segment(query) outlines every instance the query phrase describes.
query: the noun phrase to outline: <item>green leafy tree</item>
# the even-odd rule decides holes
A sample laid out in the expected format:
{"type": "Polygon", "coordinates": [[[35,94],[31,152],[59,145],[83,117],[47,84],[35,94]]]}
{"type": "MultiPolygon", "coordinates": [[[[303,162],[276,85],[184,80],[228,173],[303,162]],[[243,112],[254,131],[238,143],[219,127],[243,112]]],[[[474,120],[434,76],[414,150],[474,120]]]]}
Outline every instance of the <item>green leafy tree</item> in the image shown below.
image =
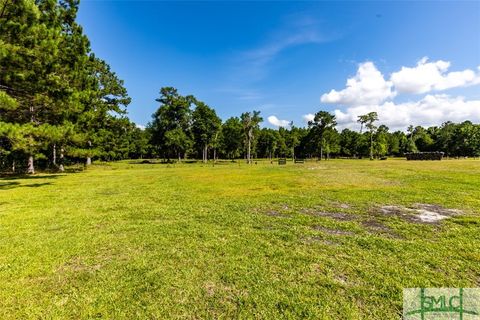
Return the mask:
{"type": "Polygon", "coordinates": [[[395,131],[388,136],[389,142],[389,153],[390,155],[399,156],[404,154],[405,152],[405,148],[407,140],[407,138],[404,132],[400,131],[395,131]]]}
{"type": "Polygon", "coordinates": [[[332,133],[337,123],[334,115],[326,111],[318,111],[315,115],[313,120],[308,122],[308,124],[313,134],[314,140],[314,144],[319,147],[320,151],[320,159],[323,159],[325,148],[328,154],[330,153],[334,135],[332,133]]]}
{"type": "Polygon", "coordinates": [[[290,128],[287,135],[285,139],[286,147],[289,151],[290,149],[290,154],[293,160],[297,157],[296,156],[295,149],[300,145],[301,139],[301,130],[293,125],[292,121],[290,128]]]}
{"type": "Polygon", "coordinates": [[[373,152],[374,154],[373,147],[374,149],[373,143],[373,139],[375,131],[378,128],[375,126],[375,122],[378,121],[378,114],[375,112],[370,112],[370,113],[363,115],[359,116],[357,121],[363,126],[364,125],[368,128],[369,132],[370,142],[370,159],[373,160],[373,152]]]}
{"type": "Polygon", "coordinates": [[[274,130],[278,133],[277,142],[277,146],[276,150],[279,157],[287,157],[287,155],[291,154],[291,150],[287,145],[287,140],[289,139],[290,133],[288,129],[283,127],[279,127],[278,130],[274,130]]]}
{"type": "Polygon", "coordinates": [[[341,153],[343,156],[350,157],[356,157],[358,153],[358,146],[361,139],[361,134],[355,131],[353,131],[349,129],[344,129],[340,134],[340,147],[341,153]]]}
{"type": "Polygon", "coordinates": [[[374,151],[377,157],[381,157],[386,156],[389,150],[389,129],[388,127],[384,125],[380,125],[377,130],[375,134],[374,151]]]}
{"type": "Polygon", "coordinates": [[[407,148],[406,147],[407,152],[418,152],[418,149],[415,143],[415,129],[412,124],[407,129],[407,135],[408,139],[407,148]]]}
{"type": "Polygon", "coordinates": [[[252,163],[251,158],[251,151],[253,146],[256,141],[256,134],[259,129],[259,123],[263,121],[263,119],[260,115],[260,111],[253,111],[252,113],[248,112],[242,113],[241,117],[241,121],[243,126],[244,137],[246,152],[247,163],[250,164],[252,163]]]}
{"type": "Polygon", "coordinates": [[[433,146],[434,142],[429,132],[424,128],[420,126],[416,126],[414,130],[413,135],[414,142],[416,147],[419,151],[435,151],[433,150],[433,146]]]}
{"type": "Polygon", "coordinates": [[[232,159],[239,157],[242,149],[243,143],[243,126],[241,120],[237,117],[232,117],[227,119],[223,125],[222,124],[220,143],[223,153],[227,158],[232,159]]]}
{"type": "Polygon", "coordinates": [[[274,157],[277,150],[279,146],[280,136],[279,131],[277,130],[266,128],[264,128],[259,131],[258,135],[257,154],[261,157],[265,157],[271,159],[274,157]]]}
{"type": "Polygon", "coordinates": [[[208,148],[212,146],[218,137],[218,134],[221,128],[221,119],[217,116],[215,111],[202,102],[195,100],[196,107],[192,114],[192,130],[193,136],[195,140],[196,145],[201,147],[202,151],[202,160],[205,164],[208,159],[208,148]]]}
{"type": "Polygon", "coordinates": [[[120,110],[120,104],[126,106],[129,100],[122,82],[118,80],[107,64],[91,54],[88,40],[75,20],[78,9],[78,1],[74,0],[57,1],[53,0],[21,0],[17,1],[3,1],[0,5],[0,101],[2,108],[0,123],[15,123],[16,135],[11,130],[9,136],[15,138],[8,143],[16,148],[16,154],[25,154],[28,159],[28,173],[35,172],[34,157],[45,157],[45,152],[51,153],[51,162],[56,166],[58,149],[62,160],[64,150],[77,150],[82,148],[82,137],[86,139],[85,144],[91,149],[93,137],[99,135],[107,118],[119,114],[124,114],[124,110],[120,110]],[[24,143],[18,143],[23,136],[24,143]],[[12,104],[10,98],[14,99],[16,103],[12,104]]]}
{"type": "Polygon", "coordinates": [[[193,97],[189,96],[181,96],[175,88],[169,87],[165,87],[160,89],[160,96],[156,101],[160,103],[160,107],[152,116],[153,120],[148,126],[152,136],[151,142],[164,157],[169,159],[170,157],[175,156],[181,161],[181,155],[186,156],[187,151],[191,148],[192,144],[191,131],[191,111],[190,107],[193,101],[193,97]]]}

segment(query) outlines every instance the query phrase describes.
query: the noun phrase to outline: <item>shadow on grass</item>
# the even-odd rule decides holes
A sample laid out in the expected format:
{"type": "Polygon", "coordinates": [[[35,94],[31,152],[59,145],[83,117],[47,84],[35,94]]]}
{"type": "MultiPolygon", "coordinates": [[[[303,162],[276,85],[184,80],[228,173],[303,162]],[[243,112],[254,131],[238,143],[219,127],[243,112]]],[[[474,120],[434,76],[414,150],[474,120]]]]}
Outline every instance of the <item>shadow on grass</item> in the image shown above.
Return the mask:
{"type": "MultiPolygon", "coordinates": [[[[142,160],[138,160],[127,162],[130,164],[159,164],[163,165],[172,164],[202,164],[204,163],[200,160],[183,160],[179,162],[178,160],[151,160],[146,159],[142,160]]],[[[237,163],[237,161],[235,160],[217,160],[214,165],[221,164],[226,164],[237,163]]],[[[213,164],[212,160],[208,160],[208,164],[213,164]]]]}
{"type": "Polygon", "coordinates": [[[64,176],[64,174],[40,174],[36,175],[18,174],[16,175],[13,174],[9,175],[0,175],[0,181],[17,180],[26,180],[47,179],[55,179],[59,177],[64,176]]]}
{"type": "Polygon", "coordinates": [[[0,190],[6,190],[15,188],[22,187],[36,188],[53,184],[50,182],[39,183],[27,184],[21,184],[18,182],[14,181],[12,182],[0,182],[0,190]]]}
{"type": "MultiPolygon", "coordinates": [[[[65,173],[79,173],[84,171],[86,170],[82,167],[77,167],[79,168],[66,168],[64,172],[65,173]]],[[[62,176],[61,174],[60,176],[62,176]]]]}
{"type": "Polygon", "coordinates": [[[28,183],[40,179],[44,180],[48,179],[49,180],[56,179],[60,177],[65,176],[64,174],[60,174],[54,175],[53,174],[47,175],[43,174],[37,175],[27,175],[24,174],[20,175],[8,175],[0,176],[0,190],[6,190],[21,187],[26,187],[35,188],[53,184],[50,182],[28,183]],[[25,180],[23,183],[15,180],[25,180]]]}
{"type": "MultiPolygon", "coordinates": [[[[132,161],[128,163],[131,164],[161,164],[159,165],[174,164],[179,163],[178,161],[170,160],[157,160],[159,161],[153,160],[141,160],[139,161],[132,161]]],[[[180,162],[182,163],[193,163],[197,161],[195,160],[189,160],[185,161],[180,162]]]]}
{"type": "Polygon", "coordinates": [[[15,181],[11,181],[13,182],[0,182],[0,190],[9,189],[15,188],[15,187],[20,185],[20,183],[15,181]]]}

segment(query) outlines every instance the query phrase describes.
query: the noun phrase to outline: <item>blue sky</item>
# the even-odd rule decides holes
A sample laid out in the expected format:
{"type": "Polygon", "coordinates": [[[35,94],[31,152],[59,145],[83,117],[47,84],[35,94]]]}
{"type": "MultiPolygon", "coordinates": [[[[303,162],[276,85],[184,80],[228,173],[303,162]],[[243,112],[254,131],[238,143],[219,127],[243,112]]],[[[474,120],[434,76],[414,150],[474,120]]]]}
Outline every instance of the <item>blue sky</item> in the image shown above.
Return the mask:
{"type": "Polygon", "coordinates": [[[125,84],[132,99],[128,115],[138,125],[146,125],[158,105],[155,101],[162,86],[175,86],[182,94],[192,94],[216,109],[220,117],[239,116],[243,111],[260,110],[265,120],[264,126],[275,127],[266,119],[272,115],[281,120],[293,120],[296,126],[305,125],[304,116],[322,110],[329,110],[336,113],[342,127],[353,127],[356,113],[370,109],[379,111],[381,120],[395,128],[402,128],[408,121],[426,125],[444,121],[447,116],[459,121],[466,117],[480,121],[480,89],[480,2],[389,2],[342,1],[330,2],[256,2],[219,1],[201,2],[123,1],[93,1],[83,0],[80,5],[79,20],[90,40],[94,52],[109,63],[125,84]],[[418,68],[423,62],[423,67],[391,77],[403,67],[418,68]],[[442,105],[441,115],[433,118],[428,114],[437,112],[435,104],[442,105]],[[379,91],[386,89],[378,75],[378,71],[382,76],[390,93],[382,95],[379,91]],[[358,74],[351,89],[346,88],[346,81],[358,74]],[[363,96],[372,96],[381,98],[359,103],[363,96]],[[403,113],[402,121],[393,120],[395,113],[403,113]],[[467,110],[460,114],[453,114],[458,108],[467,110]],[[424,83],[411,83],[420,78],[425,79],[424,83]],[[460,79],[458,74],[447,75],[451,72],[463,72],[460,79]],[[334,89],[334,95],[321,97],[334,89]],[[416,118],[417,110],[426,113],[416,118]],[[425,90],[414,89],[426,84],[425,90]]]}

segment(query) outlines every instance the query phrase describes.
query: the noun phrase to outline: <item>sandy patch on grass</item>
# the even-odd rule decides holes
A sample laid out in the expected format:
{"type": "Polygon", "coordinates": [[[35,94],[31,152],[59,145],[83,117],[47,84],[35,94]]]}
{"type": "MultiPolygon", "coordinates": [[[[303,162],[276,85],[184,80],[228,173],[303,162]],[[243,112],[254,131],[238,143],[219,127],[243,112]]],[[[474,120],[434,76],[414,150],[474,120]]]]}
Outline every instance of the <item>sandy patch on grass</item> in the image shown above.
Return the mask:
{"type": "Polygon", "coordinates": [[[389,205],[380,207],[380,213],[387,215],[392,215],[397,216],[409,221],[414,222],[431,224],[435,224],[440,222],[440,221],[448,218],[462,213],[462,211],[457,209],[451,209],[445,208],[441,206],[432,204],[425,204],[417,203],[411,208],[389,205]]]}
{"type": "Polygon", "coordinates": [[[350,205],[349,205],[345,203],[336,203],[337,206],[342,209],[349,209],[351,208],[350,205]]]}

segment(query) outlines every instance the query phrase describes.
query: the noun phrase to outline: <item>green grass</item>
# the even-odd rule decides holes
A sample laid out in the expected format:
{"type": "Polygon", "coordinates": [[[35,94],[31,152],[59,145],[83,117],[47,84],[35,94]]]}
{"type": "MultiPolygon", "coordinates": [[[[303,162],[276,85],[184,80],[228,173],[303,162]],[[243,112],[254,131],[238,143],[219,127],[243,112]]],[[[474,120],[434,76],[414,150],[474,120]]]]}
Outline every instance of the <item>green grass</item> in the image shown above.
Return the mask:
{"type": "Polygon", "coordinates": [[[402,287],[480,287],[480,160],[458,160],[431,162],[330,160],[332,161],[280,166],[265,162],[250,166],[233,162],[218,165],[182,164],[177,165],[116,163],[94,166],[83,172],[53,175],[40,174],[29,178],[0,178],[0,318],[90,319],[177,318],[193,319],[250,318],[275,319],[279,318],[398,319],[402,311],[402,287]],[[463,214],[435,224],[415,223],[399,217],[379,213],[382,205],[412,206],[416,203],[438,204],[446,208],[462,209],[463,214]],[[383,226],[380,230],[367,228],[372,221],[383,226]]]}

